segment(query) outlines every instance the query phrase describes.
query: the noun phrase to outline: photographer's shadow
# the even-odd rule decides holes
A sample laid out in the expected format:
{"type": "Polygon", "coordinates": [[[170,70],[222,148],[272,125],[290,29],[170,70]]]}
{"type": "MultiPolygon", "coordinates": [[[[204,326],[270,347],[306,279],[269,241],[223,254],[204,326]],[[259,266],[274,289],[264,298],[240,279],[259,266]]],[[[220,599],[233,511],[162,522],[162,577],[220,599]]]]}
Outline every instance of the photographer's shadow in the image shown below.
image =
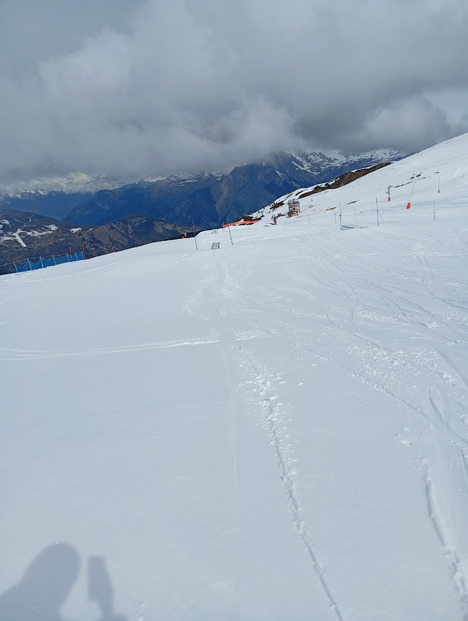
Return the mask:
{"type": "Polygon", "coordinates": [[[61,607],[66,600],[78,576],[80,565],[79,556],[73,547],[67,544],[58,544],[50,546],[41,552],[31,563],[27,569],[21,582],[4,593],[0,598],[0,619],[7,621],[63,621],[60,611],[61,607]]]}
{"type": "MultiPolygon", "coordinates": [[[[80,557],[74,548],[67,544],[61,543],[52,545],[43,550],[31,563],[27,569],[21,582],[8,590],[0,597],[0,621],[64,621],[61,610],[73,587],[78,577],[80,568],[80,557]]],[[[93,556],[88,559],[88,598],[97,604],[100,610],[101,616],[98,621],[126,621],[125,617],[113,613],[113,602],[114,598],[112,585],[103,557],[93,556]]]]}

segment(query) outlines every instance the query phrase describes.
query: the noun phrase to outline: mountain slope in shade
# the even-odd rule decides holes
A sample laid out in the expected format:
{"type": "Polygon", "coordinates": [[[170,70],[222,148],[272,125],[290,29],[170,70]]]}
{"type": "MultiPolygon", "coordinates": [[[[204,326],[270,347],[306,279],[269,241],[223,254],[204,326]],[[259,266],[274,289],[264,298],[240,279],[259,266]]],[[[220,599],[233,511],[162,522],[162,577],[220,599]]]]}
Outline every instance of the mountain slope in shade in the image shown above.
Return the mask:
{"type": "Polygon", "coordinates": [[[26,260],[36,261],[41,257],[61,256],[70,253],[83,252],[86,258],[158,241],[177,238],[188,232],[192,233],[192,229],[156,220],[150,216],[135,216],[106,225],[94,227],[82,227],[30,213],[0,209],[0,275],[15,271],[14,263],[23,265],[26,260]]]}

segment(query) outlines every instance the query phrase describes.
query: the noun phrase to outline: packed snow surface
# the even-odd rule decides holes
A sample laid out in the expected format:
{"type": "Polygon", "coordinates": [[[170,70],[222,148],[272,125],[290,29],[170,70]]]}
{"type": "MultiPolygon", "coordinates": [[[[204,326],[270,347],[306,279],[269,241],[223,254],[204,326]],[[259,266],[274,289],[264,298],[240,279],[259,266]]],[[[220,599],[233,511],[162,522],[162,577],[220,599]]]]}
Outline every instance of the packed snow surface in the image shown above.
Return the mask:
{"type": "Polygon", "coordinates": [[[468,616],[468,134],[376,171],[341,189],[308,196],[306,189],[293,194],[302,203],[299,217],[280,217],[273,227],[270,207],[257,224],[200,233],[196,238],[159,243],[95,259],[0,278],[1,469],[0,614],[1,621],[186,621],[323,621],[463,621],[468,616]]]}

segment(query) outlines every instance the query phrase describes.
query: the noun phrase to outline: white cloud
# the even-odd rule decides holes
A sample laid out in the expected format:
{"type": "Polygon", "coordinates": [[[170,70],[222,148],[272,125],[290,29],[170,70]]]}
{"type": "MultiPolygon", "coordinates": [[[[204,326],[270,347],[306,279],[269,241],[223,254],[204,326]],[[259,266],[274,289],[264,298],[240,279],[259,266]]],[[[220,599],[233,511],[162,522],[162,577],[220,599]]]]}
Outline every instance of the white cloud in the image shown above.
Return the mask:
{"type": "Polygon", "coordinates": [[[49,95],[57,97],[66,97],[93,94],[94,91],[118,87],[128,80],[131,64],[131,59],[128,52],[126,37],[105,29],[99,38],[89,39],[79,51],[64,56],[57,60],[51,60],[40,63],[39,74],[42,80],[44,91],[49,95]]]}
{"type": "Polygon", "coordinates": [[[389,147],[411,151],[468,130],[462,95],[468,90],[468,76],[465,66],[468,49],[468,7],[465,0],[384,0],[378,3],[367,0],[291,0],[288,4],[277,0],[233,0],[227,4],[214,0],[137,0],[99,1],[75,4],[70,15],[59,0],[42,0],[40,12],[37,2],[4,0],[0,7],[0,84],[3,94],[1,123],[0,186],[11,180],[81,171],[92,176],[135,177],[226,167],[276,151],[305,145],[354,149],[389,147]]]}

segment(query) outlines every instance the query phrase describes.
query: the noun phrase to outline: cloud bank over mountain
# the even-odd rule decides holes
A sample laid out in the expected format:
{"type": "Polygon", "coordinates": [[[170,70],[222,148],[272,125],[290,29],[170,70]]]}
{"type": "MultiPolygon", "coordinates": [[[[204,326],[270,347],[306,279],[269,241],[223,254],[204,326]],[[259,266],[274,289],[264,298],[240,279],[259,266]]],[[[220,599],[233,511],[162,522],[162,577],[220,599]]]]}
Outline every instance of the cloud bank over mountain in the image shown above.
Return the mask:
{"type": "Polygon", "coordinates": [[[467,97],[468,7],[465,0],[433,1],[324,1],[235,0],[229,3],[202,0],[192,3],[181,0],[99,0],[65,4],[57,0],[2,0],[0,8],[0,84],[2,91],[0,188],[34,178],[67,176],[74,172],[126,181],[142,176],[197,172],[204,169],[226,169],[244,161],[266,157],[273,151],[307,148],[336,148],[358,152],[381,147],[412,152],[468,130],[467,97]]]}

